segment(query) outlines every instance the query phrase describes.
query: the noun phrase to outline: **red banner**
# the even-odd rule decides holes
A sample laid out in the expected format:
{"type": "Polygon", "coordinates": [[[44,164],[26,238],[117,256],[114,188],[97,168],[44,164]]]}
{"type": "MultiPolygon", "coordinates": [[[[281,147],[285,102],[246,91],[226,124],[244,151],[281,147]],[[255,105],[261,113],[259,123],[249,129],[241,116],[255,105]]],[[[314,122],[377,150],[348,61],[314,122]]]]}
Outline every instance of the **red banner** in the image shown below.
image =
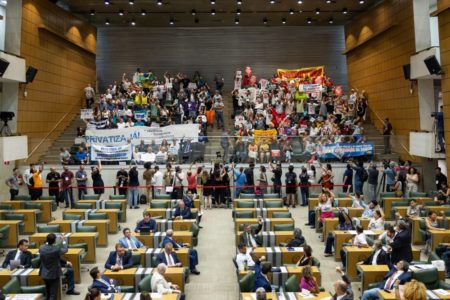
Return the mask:
{"type": "Polygon", "coordinates": [[[278,78],[287,78],[288,80],[297,79],[305,80],[308,79],[314,83],[316,78],[324,76],[324,66],[320,66],[318,67],[313,67],[297,69],[277,69],[277,74],[278,78]]]}

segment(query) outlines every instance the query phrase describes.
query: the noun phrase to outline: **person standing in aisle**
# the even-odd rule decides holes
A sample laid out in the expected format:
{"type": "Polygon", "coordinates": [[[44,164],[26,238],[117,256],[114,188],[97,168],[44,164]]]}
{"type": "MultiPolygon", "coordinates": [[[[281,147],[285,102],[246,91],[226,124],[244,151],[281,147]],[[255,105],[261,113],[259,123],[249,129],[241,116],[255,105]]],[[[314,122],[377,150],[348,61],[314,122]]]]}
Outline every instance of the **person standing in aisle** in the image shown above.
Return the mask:
{"type": "Polygon", "coordinates": [[[137,165],[130,165],[130,169],[128,173],[129,177],[128,199],[129,207],[132,208],[139,209],[139,202],[138,204],[139,198],[139,179],[138,177],[139,173],[137,169],[137,165]]]}

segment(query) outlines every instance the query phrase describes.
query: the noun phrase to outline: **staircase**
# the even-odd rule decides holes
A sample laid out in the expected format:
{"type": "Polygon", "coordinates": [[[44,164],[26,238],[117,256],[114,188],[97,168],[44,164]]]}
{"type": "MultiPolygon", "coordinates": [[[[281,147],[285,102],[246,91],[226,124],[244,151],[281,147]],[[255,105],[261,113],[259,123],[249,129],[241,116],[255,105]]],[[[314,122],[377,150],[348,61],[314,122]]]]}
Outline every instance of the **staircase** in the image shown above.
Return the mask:
{"type": "MultiPolygon", "coordinates": [[[[371,122],[366,120],[367,121],[363,124],[364,130],[364,134],[366,138],[366,141],[372,142],[374,143],[375,151],[374,158],[376,161],[387,160],[393,160],[397,161],[399,157],[399,154],[392,152],[394,153],[388,154],[384,154],[384,146],[383,137],[380,132],[371,122]]],[[[394,138],[391,138],[391,145],[392,143],[392,139],[394,138]]]]}

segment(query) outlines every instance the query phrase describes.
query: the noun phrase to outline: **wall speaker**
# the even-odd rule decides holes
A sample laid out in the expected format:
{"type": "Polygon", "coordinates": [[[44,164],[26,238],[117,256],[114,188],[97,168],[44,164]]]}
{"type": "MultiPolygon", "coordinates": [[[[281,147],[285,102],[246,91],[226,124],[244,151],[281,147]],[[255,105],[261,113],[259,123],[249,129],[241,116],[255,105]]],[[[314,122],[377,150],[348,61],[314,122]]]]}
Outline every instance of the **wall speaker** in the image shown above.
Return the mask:
{"type": "Polygon", "coordinates": [[[404,66],[403,64],[403,68],[404,78],[405,80],[409,80],[411,79],[410,74],[411,76],[411,65],[409,64],[405,64],[404,66]]]}
{"type": "Polygon", "coordinates": [[[430,74],[435,75],[443,74],[442,73],[442,69],[435,55],[433,55],[428,57],[424,60],[424,61],[430,74]]]}
{"type": "Polygon", "coordinates": [[[0,58],[0,76],[1,78],[8,67],[10,63],[7,60],[0,58]]]}
{"type": "Polygon", "coordinates": [[[26,73],[26,83],[30,83],[33,82],[34,79],[38,71],[37,69],[31,66],[29,66],[26,73]]]}

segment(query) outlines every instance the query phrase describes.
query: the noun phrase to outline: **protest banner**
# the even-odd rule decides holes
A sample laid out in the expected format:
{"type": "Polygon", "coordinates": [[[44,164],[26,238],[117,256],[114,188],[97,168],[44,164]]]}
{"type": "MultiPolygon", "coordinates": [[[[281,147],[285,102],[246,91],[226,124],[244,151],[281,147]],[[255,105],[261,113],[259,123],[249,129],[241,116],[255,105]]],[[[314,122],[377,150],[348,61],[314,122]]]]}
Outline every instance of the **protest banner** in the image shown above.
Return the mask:
{"type": "Polygon", "coordinates": [[[128,145],[112,146],[91,145],[90,150],[91,148],[91,157],[90,155],[92,161],[99,161],[97,160],[106,161],[118,161],[131,160],[132,156],[132,144],[126,144],[128,145]]]}
{"type": "Polygon", "coordinates": [[[136,111],[134,114],[135,119],[146,120],[147,120],[148,112],[149,111],[136,111]]]}
{"type": "Polygon", "coordinates": [[[257,145],[260,142],[270,143],[274,137],[276,139],[277,134],[277,130],[275,129],[270,129],[268,130],[255,130],[253,131],[254,135],[254,140],[257,145]]]}
{"type": "Polygon", "coordinates": [[[364,143],[341,143],[322,145],[318,145],[316,150],[319,157],[323,159],[331,159],[335,158],[339,159],[352,157],[369,156],[374,156],[374,144],[370,142],[364,143]]]}
{"type": "Polygon", "coordinates": [[[289,80],[298,79],[302,80],[309,79],[310,79],[313,83],[316,78],[324,75],[324,66],[320,66],[316,67],[312,67],[296,69],[277,69],[277,76],[280,78],[285,78],[289,80]]]}
{"type": "Polygon", "coordinates": [[[80,118],[83,119],[93,119],[93,109],[81,109],[80,114],[80,118]]]}

